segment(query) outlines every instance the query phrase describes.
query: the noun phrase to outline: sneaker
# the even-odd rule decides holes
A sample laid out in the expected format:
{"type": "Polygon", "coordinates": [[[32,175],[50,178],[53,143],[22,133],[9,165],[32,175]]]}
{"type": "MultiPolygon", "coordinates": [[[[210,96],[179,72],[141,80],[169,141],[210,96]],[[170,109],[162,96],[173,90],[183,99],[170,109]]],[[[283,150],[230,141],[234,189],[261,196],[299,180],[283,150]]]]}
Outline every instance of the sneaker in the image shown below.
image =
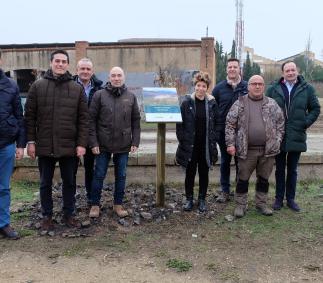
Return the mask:
{"type": "Polygon", "coordinates": [[[204,199],[200,199],[198,203],[198,208],[199,212],[200,212],[202,213],[207,211],[206,202],[204,199]]]}
{"type": "Polygon", "coordinates": [[[280,210],[283,206],[283,201],[276,198],[272,206],[273,210],[280,210]]]}
{"type": "Polygon", "coordinates": [[[183,210],[186,211],[192,211],[193,207],[193,200],[187,200],[183,207],[183,210]]]}
{"type": "Polygon", "coordinates": [[[20,238],[19,234],[9,225],[5,225],[7,226],[0,228],[0,234],[7,238],[12,240],[16,240],[20,238]]]}
{"type": "Polygon", "coordinates": [[[292,199],[293,200],[288,200],[287,203],[287,207],[288,207],[292,210],[296,212],[299,212],[301,210],[297,203],[292,199]]]}
{"type": "Polygon", "coordinates": [[[224,203],[230,201],[230,193],[225,192],[221,192],[218,197],[217,197],[215,201],[219,203],[224,203]]]}
{"type": "Polygon", "coordinates": [[[92,205],[89,213],[89,217],[92,218],[98,218],[100,213],[100,209],[99,206],[94,205],[93,207],[92,205]]]}

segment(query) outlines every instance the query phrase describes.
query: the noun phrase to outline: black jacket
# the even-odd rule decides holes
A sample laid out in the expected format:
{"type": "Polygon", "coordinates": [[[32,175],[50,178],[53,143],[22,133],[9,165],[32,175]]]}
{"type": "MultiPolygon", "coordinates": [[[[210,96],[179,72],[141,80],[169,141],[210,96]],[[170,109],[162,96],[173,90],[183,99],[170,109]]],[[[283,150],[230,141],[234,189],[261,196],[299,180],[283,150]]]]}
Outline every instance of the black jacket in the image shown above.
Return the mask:
{"type": "MultiPolygon", "coordinates": [[[[194,147],[195,133],[195,93],[185,96],[181,104],[182,123],[176,123],[176,132],[177,138],[179,142],[178,148],[176,154],[176,159],[177,163],[185,167],[191,159],[194,147]]],[[[208,94],[205,100],[206,114],[206,146],[205,144],[206,151],[206,160],[209,167],[217,162],[218,154],[216,142],[217,140],[217,134],[215,125],[218,118],[218,107],[215,98],[208,94]]]]}
{"type": "Polygon", "coordinates": [[[219,109],[219,118],[217,122],[217,127],[220,131],[224,132],[225,130],[225,125],[226,117],[230,109],[233,104],[238,98],[240,96],[246,95],[248,93],[247,86],[248,86],[247,82],[243,80],[239,83],[235,89],[234,90],[230,84],[228,84],[227,80],[223,80],[216,85],[213,90],[212,93],[218,105],[219,109]]]}
{"type": "Polygon", "coordinates": [[[75,156],[77,146],[87,147],[88,131],[88,120],[89,120],[87,103],[83,88],[78,84],[72,80],[72,76],[67,72],[63,75],[58,77],[54,76],[50,69],[45,74],[43,79],[39,79],[33,83],[29,91],[25,107],[25,117],[28,141],[36,141],[36,156],[50,156],[58,158],[66,156],[75,156]]]}
{"type": "MultiPolygon", "coordinates": [[[[92,100],[94,93],[99,90],[103,88],[102,86],[103,82],[100,80],[94,75],[91,78],[91,85],[93,86],[91,90],[90,91],[88,99],[88,105],[89,107],[92,100]]],[[[78,75],[74,75],[76,76],[73,76],[73,80],[79,84],[83,87],[83,86],[78,80],[78,75]]]]}
{"type": "Polygon", "coordinates": [[[24,148],[26,144],[25,130],[23,118],[23,111],[18,87],[15,82],[11,79],[7,78],[2,70],[0,68],[0,149],[10,144],[16,142],[18,148],[24,148]]]}

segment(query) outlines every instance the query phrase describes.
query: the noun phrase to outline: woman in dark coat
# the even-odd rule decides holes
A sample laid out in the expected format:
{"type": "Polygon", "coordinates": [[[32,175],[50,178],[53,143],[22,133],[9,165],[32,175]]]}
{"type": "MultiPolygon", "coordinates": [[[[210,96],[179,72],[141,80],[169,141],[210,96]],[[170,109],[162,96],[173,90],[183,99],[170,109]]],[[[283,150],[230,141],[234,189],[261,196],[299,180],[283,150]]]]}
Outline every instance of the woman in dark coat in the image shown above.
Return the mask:
{"type": "Polygon", "coordinates": [[[199,184],[198,207],[200,212],[206,212],[206,205],[205,201],[209,180],[209,169],[217,160],[216,132],[215,130],[216,118],[218,114],[218,107],[214,97],[208,94],[207,91],[210,84],[210,79],[208,73],[199,72],[194,77],[195,92],[184,97],[181,104],[182,123],[176,124],[176,132],[179,143],[176,155],[176,162],[186,168],[185,184],[186,202],[183,208],[186,211],[191,211],[193,208],[193,192],[195,177],[197,169],[199,174],[199,184]]]}

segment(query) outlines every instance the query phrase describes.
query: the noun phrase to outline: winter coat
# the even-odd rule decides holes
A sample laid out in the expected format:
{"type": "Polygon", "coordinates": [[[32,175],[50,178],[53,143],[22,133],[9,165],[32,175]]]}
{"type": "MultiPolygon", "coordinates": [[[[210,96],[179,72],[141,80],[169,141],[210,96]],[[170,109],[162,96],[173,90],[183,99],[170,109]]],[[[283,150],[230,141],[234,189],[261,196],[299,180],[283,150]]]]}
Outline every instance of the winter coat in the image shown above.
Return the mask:
{"type": "MultiPolygon", "coordinates": [[[[182,119],[182,123],[176,123],[176,133],[179,144],[176,153],[176,162],[186,168],[188,163],[191,160],[194,147],[195,133],[195,110],[196,112],[195,103],[195,93],[185,96],[180,106],[181,110],[182,119]]],[[[217,122],[219,110],[216,102],[213,96],[207,95],[205,100],[206,118],[206,160],[209,167],[215,164],[218,158],[218,154],[216,142],[217,142],[216,122],[217,122]]]]}
{"type": "Polygon", "coordinates": [[[2,70],[0,68],[0,148],[4,147],[15,142],[16,142],[18,148],[24,148],[26,144],[25,130],[23,118],[23,111],[18,87],[15,82],[11,79],[7,78],[2,70]]]}
{"type": "MultiPolygon", "coordinates": [[[[89,96],[87,100],[88,100],[88,106],[90,106],[91,101],[95,92],[103,88],[102,87],[103,82],[100,80],[94,75],[92,75],[91,79],[91,83],[92,87],[90,91],[89,96]]],[[[73,80],[79,84],[83,87],[84,86],[80,84],[78,80],[78,75],[74,75],[76,76],[73,76],[73,80]]]]}
{"type": "Polygon", "coordinates": [[[36,156],[51,156],[57,158],[67,156],[75,156],[77,146],[81,146],[86,147],[88,135],[88,112],[87,101],[83,89],[80,85],[73,81],[72,77],[68,72],[63,75],[58,77],[54,77],[50,69],[45,74],[44,78],[38,80],[33,83],[29,91],[25,107],[25,117],[28,141],[36,141],[36,156]]]}
{"type": "Polygon", "coordinates": [[[216,85],[213,90],[212,93],[218,105],[219,109],[219,117],[217,123],[217,127],[220,131],[224,133],[226,117],[230,109],[233,104],[238,98],[239,97],[247,94],[248,93],[247,86],[248,86],[247,82],[243,80],[237,85],[235,89],[233,89],[231,85],[226,81],[228,80],[223,80],[216,85]]]}
{"type": "Polygon", "coordinates": [[[282,150],[285,152],[305,152],[307,149],[306,141],[307,137],[306,133],[306,129],[310,127],[317,119],[320,113],[320,105],[316,96],[314,88],[310,84],[306,82],[302,76],[298,76],[297,80],[298,80],[294,94],[290,102],[289,108],[287,110],[284,93],[281,86],[283,78],[273,83],[268,89],[266,93],[267,96],[272,98],[276,101],[283,111],[286,119],[285,128],[285,135],[282,144],[282,150]]]}
{"type": "Polygon", "coordinates": [[[89,134],[90,146],[91,148],[99,146],[101,151],[116,153],[129,152],[132,145],[133,146],[139,147],[140,137],[140,113],[136,96],[124,86],[117,88],[112,87],[109,82],[105,87],[105,88],[96,92],[93,97],[90,108],[90,130],[89,134]]]}
{"type": "MultiPolygon", "coordinates": [[[[243,159],[247,158],[248,146],[248,133],[249,129],[248,127],[249,117],[248,96],[241,97],[234,103],[229,112],[226,119],[225,138],[227,147],[232,146],[236,147],[237,156],[243,159]]],[[[277,155],[280,151],[280,146],[284,132],[284,116],[278,104],[272,99],[264,96],[262,106],[262,114],[265,127],[265,151],[264,155],[267,157],[277,155]]]]}

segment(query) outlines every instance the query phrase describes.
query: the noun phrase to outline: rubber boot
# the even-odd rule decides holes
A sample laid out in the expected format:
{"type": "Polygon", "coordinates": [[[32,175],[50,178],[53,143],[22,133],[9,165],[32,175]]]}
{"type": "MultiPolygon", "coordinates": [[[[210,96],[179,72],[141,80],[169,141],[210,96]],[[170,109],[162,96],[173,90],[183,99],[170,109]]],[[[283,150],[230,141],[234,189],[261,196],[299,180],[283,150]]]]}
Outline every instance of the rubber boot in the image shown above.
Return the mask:
{"type": "Polygon", "coordinates": [[[273,212],[271,208],[267,205],[268,193],[256,191],[255,198],[256,209],[262,214],[268,216],[274,215],[273,214],[273,212]]]}
{"type": "Polygon", "coordinates": [[[247,209],[248,193],[235,193],[235,203],[236,205],[234,211],[234,215],[235,217],[240,218],[244,216],[245,214],[247,209]]]}

